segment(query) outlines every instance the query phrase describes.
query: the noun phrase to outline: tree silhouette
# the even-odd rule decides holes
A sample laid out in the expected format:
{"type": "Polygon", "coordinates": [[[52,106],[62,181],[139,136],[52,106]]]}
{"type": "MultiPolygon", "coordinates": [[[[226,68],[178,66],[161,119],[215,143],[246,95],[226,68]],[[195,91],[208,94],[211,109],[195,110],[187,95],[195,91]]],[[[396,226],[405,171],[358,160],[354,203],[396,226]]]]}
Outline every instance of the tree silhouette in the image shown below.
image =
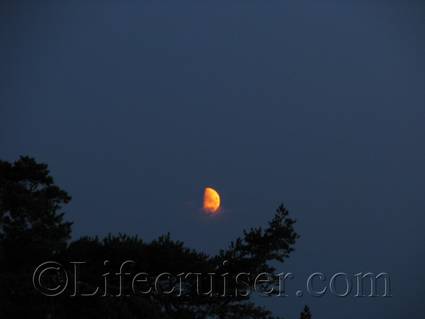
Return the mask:
{"type": "Polygon", "coordinates": [[[300,319],[311,319],[312,317],[310,310],[308,306],[305,306],[303,312],[301,312],[300,317],[300,319]]]}
{"type": "MultiPolygon", "coordinates": [[[[182,242],[174,240],[168,234],[148,243],[137,237],[121,234],[116,236],[110,235],[103,239],[86,237],[70,242],[71,223],[63,221],[62,206],[71,200],[67,193],[55,185],[45,164],[40,164],[30,157],[22,157],[13,164],[0,160],[0,318],[94,318],[202,319],[212,318],[233,319],[243,318],[262,319],[272,319],[271,311],[255,304],[251,299],[251,291],[277,293],[279,281],[273,264],[285,261],[293,250],[298,236],[294,229],[294,220],[290,218],[288,210],[282,205],[277,208],[274,217],[264,229],[259,227],[244,231],[241,236],[216,255],[210,255],[187,248],[182,242]],[[74,261],[85,261],[79,267],[77,287],[69,287],[58,297],[44,297],[32,287],[31,275],[37,265],[48,260],[55,260],[68,267],[68,274],[76,270],[74,261]],[[155,282],[155,290],[145,294],[134,290],[134,285],[122,284],[122,277],[117,276],[123,261],[129,261],[125,270],[132,274],[146,273],[146,281],[155,282]],[[257,286],[255,279],[261,273],[269,274],[269,278],[257,286]],[[236,277],[244,272],[244,282],[242,286],[236,277]],[[181,274],[191,274],[184,278],[183,286],[181,274]],[[87,298],[82,294],[94,294],[87,298]],[[166,272],[167,276],[157,276],[166,272]],[[178,287],[184,289],[176,293],[178,287]]],[[[301,315],[302,319],[312,318],[307,306],[301,315]]],[[[49,281],[56,282],[61,279],[53,276],[49,281]]]]}
{"type": "Polygon", "coordinates": [[[15,163],[0,161],[0,296],[1,302],[9,306],[0,307],[1,318],[12,318],[37,312],[35,308],[41,310],[44,304],[32,288],[31,274],[35,266],[42,262],[52,259],[66,248],[71,232],[71,223],[63,221],[62,206],[70,201],[70,196],[56,185],[50,175],[46,164],[40,164],[30,157],[21,157],[15,163]]]}

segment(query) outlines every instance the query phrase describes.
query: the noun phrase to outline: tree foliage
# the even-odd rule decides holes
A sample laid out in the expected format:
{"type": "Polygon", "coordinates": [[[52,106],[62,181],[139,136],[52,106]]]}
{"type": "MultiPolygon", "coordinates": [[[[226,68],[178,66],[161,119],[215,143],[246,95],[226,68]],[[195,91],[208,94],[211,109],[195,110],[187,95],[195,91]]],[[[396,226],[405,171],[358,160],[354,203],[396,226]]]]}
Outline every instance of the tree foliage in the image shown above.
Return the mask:
{"type": "Polygon", "coordinates": [[[312,317],[310,310],[308,306],[305,306],[303,311],[302,311],[300,315],[300,319],[311,319],[312,317]]]}
{"type": "Polygon", "coordinates": [[[69,202],[71,198],[68,194],[57,186],[49,173],[47,165],[38,163],[31,157],[21,157],[15,162],[0,161],[0,296],[1,303],[0,312],[0,318],[18,318],[33,315],[31,313],[44,312],[44,299],[32,289],[32,281],[31,274],[35,266],[44,261],[53,259],[66,249],[71,232],[71,223],[63,221],[62,206],[69,202]]]}

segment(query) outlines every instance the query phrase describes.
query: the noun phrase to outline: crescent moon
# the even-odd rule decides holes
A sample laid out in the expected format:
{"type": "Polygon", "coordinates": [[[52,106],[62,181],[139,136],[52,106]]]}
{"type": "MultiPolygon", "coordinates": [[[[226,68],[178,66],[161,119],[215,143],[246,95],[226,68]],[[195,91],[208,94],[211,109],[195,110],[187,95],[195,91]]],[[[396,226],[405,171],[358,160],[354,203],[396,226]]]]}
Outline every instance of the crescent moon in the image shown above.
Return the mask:
{"type": "Polygon", "coordinates": [[[203,204],[203,208],[204,212],[213,214],[219,212],[221,202],[219,193],[214,189],[210,187],[206,187],[204,191],[203,204]]]}

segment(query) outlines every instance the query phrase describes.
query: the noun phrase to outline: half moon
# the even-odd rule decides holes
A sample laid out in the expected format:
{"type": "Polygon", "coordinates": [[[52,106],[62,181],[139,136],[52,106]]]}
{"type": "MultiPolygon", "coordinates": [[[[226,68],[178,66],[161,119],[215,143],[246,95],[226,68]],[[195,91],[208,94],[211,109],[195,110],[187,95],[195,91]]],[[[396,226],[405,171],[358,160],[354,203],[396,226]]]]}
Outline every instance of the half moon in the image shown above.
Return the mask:
{"type": "Polygon", "coordinates": [[[203,208],[204,212],[213,214],[219,212],[221,202],[219,193],[217,191],[210,187],[206,187],[204,191],[203,204],[203,208]]]}

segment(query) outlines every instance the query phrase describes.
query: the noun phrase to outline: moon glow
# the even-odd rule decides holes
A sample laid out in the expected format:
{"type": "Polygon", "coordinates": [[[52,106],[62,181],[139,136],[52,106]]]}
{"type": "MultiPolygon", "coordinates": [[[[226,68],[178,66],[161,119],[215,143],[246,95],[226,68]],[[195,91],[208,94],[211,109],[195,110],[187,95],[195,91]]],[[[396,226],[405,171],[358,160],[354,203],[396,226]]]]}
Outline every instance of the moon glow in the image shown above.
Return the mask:
{"type": "Polygon", "coordinates": [[[203,208],[204,212],[213,214],[219,212],[221,200],[220,201],[220,196],[217,191],[212,188],[208,187],[206,187],[204,191],[203,204],[203,208]]]}

